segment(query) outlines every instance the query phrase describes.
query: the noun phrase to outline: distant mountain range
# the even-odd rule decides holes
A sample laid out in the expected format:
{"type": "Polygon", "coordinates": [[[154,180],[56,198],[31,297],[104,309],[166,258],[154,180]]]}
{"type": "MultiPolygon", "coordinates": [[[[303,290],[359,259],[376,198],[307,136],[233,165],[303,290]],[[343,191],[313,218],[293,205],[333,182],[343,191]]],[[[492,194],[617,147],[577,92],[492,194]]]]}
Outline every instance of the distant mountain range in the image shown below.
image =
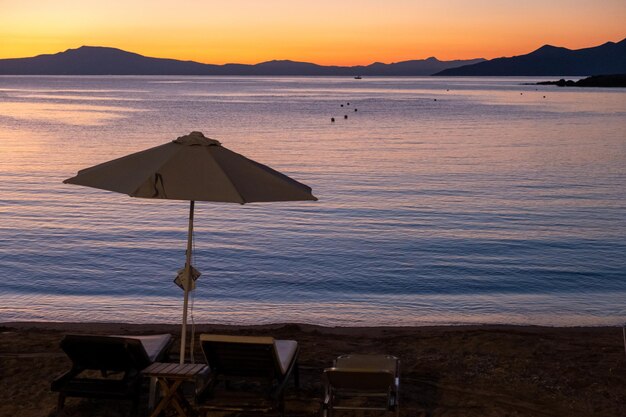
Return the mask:
{"type": "Polygon", "coordinates": [[[565,48],[546,45],[528,54],[506,58],[499,58],[460,67],[447,69],[435,74],[439,76],[556,76],[560,75],[579,76],[626,73],[626,38],[618,43],[608,42],[599,46],[575,50],[565,48]]]}
{"type": "Polygon", "coordinates": [[[389,64],[375,63],[365,66],[324,66],[311,63],[282,60],[269,61],[253,65],[239,64],[214,65],[188,61],[148,57],[114,48],[83,46],[76,49],[69,49],[63,52],[26,58],[0,59],[0,74],[7,75],[294,75],[327,76],[335,75],[348,76],[418,76],[431,75],[446,69],[482,62],[483,58],[468,60],[441,61],[433,57],[423,60],[413,60],[389,64]]]}
{"type": "Polygon", "coordinates": [[[357,76],[424,76],[428,75],[451,76],[579,76],[626,73],[626,39],[616,43],[608,42],[599,46],[575,50],[547,45],[525,55],[487,60],[482,58],[467,60],[441,61],[433,57],[422,60],[413,60],[387,64],[378,62],[365,66],[325,66],[311,63],[286,60],[275,60],[252,65],[244,64],[215,65],[189,61],[148,57],[114,48],[84,46],[62,52],[26,58],[0,59],[0,75],[258,75],[357,76]]]}

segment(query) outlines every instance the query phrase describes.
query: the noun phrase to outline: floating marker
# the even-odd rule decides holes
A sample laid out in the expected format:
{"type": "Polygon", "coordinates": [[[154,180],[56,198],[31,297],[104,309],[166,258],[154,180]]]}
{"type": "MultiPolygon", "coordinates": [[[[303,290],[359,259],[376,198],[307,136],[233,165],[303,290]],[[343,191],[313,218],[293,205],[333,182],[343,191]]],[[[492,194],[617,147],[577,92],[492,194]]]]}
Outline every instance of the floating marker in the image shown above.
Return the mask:
{"type": "Polygon", "coordinates": [[[335,122],[335,118],[333,117],[331,117],[331,122],[335,123],[333,122],[335,122]]]}
{"type": "Polygon", "coordinates": [[[348,119],[348,115],[344,115],[344,119],[348,119]]]}

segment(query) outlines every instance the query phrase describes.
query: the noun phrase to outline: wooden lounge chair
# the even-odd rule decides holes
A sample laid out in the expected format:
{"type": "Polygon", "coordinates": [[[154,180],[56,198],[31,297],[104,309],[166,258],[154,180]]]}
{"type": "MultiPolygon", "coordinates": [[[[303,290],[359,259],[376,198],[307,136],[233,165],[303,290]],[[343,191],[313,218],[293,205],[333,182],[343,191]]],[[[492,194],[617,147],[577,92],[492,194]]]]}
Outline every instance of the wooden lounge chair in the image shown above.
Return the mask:
{"type": "Polygon", "coordinates": [[[52,391],[59,393],[57,412],[62,411],[66,397],[101,398],[112,398],[132,400],[133,404],[132,413],[137,414],[140,389],[142,379],[139,372],[152,363],[165,357],[173,341],[172,336],[168,334],[161,335],[135,336],[66,335],[61,342],[61,347],[72,362],[72,366],[70,370],[53,381],[51,387],[52,391]]]}
{"type": "Polygon", "coordinates": [[[338,357],[334,362],[333,367],[324,370],[324,381],[325,391],[323,407],[323,416],[332,416],[334,410],[370,410],[393,411],[399,416],[399,359],[388,355],[369,355],[353,354],[338,357]],[[381,400],[380,405],[372,405],[367,402],[364,406],[360,402],[353,404],[360,396],[371,402],[376,397],[384,399],[384,404],[381,400]]]}
{"type": "Polygon", "coordinates": [[[228,385],[229,380],[244,380],[255,379],[265,383],[268,389],[266,398],[270,399],[275,407],[284,415],[284,389],[291,374],[294,375],[295,386],[299,388],[299,377],[298,360],[299,348],[297,342],[292,340],[276,340],[271,337],[256,337],[203,334],[200,338],[202,349],[210,369],[211,378],[204,391],[211,393],[220,379],[224,379],[228,385]]]}

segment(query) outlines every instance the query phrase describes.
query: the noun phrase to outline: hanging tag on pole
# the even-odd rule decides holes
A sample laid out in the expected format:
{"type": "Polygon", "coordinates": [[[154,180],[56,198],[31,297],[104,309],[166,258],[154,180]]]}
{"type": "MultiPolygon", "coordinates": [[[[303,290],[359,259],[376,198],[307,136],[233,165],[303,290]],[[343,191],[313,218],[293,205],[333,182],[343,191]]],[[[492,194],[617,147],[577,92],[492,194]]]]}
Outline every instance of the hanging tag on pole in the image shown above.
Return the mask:
{"type": "MultiPolygon", "coordinates": [[[[173,282],[179,287],[184,290],[186,285],[188,281],[185,276],[185,268],[181,268],[178,272],[176,277],[173,282]]],[[[187,290],[192,291],[196,288],[195,281],[202,275],[199,271],[192,266],[191,265],[190,270],[192,279],[190,281],[192,287],[187,290]]]]}

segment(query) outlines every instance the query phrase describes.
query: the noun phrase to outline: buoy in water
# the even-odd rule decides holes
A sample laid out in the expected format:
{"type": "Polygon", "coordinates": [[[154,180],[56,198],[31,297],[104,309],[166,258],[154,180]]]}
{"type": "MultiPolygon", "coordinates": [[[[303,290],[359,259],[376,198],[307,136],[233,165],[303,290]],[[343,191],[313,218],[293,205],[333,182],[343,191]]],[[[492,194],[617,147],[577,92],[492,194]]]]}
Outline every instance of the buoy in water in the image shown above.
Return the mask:
{"type": "Polygon", "coordinates": [[[348,115],[344,115],[344,119],[348,119],[348,115]]]}
{"type": "Polygon", "coordinates": [[[335,118],[333,117],[331,117],[331,122],[335,123],[333,122],[335,122],[335,118]]]}

